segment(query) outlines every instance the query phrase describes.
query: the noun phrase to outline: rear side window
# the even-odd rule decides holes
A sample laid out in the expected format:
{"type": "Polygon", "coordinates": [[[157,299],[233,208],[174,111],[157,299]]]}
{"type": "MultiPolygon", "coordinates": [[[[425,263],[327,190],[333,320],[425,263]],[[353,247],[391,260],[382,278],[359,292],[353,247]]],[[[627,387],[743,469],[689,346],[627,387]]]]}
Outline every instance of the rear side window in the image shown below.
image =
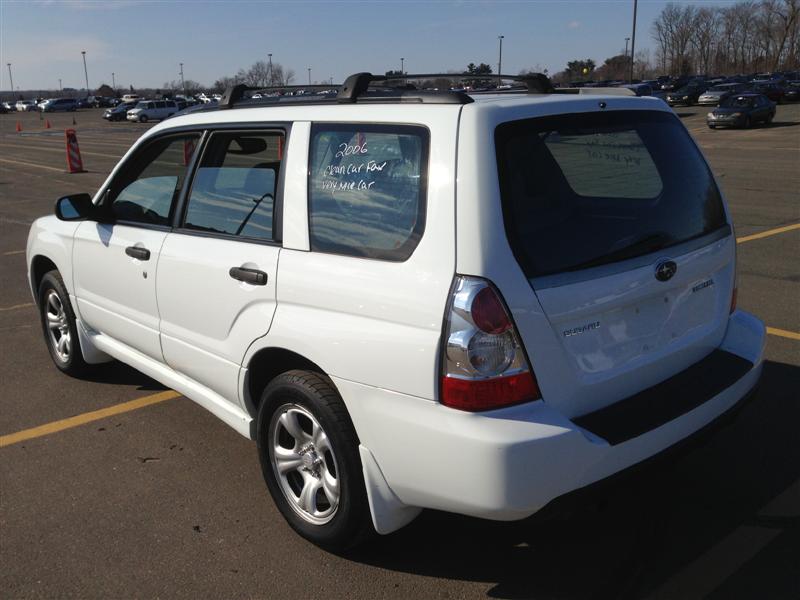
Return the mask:
{"type": "Polygon", "coordinates": [[[394,261],[406,260],[417,245],[424,229],[429,135],[424,127],[399,125],[343,125],[317,124],[312,129],[309,169],[309,220],[311,250],[316,251],[394,261]]]}
{"type": "Polygon", "coordinates": [[[687,133],[674,116],[660,111],[615,111],[564,115],[506,123],[497,127],[495,139],[506,232],[517,259],[529,277],[587,268],[640,256],[699,237],[725,226],[725,216],[719,192],[704,160],[687,133]]]}
{"type": "Polygon", "coordinates": [[[284,138],[283,132],[234,132],[215,132],[209,140],[194,178],[184,221],[184,228],[268,240],[274,240],[274,206],[284,138]]]}

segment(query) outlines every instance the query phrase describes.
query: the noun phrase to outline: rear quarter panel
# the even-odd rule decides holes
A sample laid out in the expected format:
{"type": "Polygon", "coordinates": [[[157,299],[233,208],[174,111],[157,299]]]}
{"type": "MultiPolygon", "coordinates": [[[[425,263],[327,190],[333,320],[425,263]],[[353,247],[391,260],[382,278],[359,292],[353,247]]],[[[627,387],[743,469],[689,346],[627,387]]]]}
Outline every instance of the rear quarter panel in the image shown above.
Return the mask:
{"type": "MultiPolygon", "coordinates": [[[[291,350],[314,362],[330,375],[346,380],[433,400],[437,391],[439,347],[444,310],[455,267],[455,152],[460,106],[405,106],[399,111],[376,106],[353,106],[353,109],[320,107],[315,111],[315,122],[364,123],[389,123],[421,125],[429,129],[430,143],[425,230],[418,245],[405,262],[391,262],[309,251],[307,210],[308,201],[304,175],[307,171],[309,126],[294,127],[287,155],[296,159],[295,146],[303,150],[303,165],[289,164],[287,172],[302,176],[284,189],[284,246],[279,257],[276,313],[269,333],[252,344],[245,358],[245,366],[259,349],[274,347],[291,350]]],[[[246,405],[250,404],[246,389],[242,389],[246,405]]]]}

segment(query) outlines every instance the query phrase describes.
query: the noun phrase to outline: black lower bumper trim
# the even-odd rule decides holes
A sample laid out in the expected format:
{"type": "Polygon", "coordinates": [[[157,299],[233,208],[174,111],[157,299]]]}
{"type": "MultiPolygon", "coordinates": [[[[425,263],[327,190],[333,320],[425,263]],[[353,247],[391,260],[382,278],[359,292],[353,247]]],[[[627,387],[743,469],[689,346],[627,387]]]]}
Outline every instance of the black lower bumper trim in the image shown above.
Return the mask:
{"type": "Polygon", "coordinates": [[[660,426],[690,411],[723,391],[734,384],[753,368],[753,363],[741,357],[718,348],[700,361],[670,378],[652,387],[599,410],[574,419],[574,423],[615,445],[625,442],[660,426]]]}

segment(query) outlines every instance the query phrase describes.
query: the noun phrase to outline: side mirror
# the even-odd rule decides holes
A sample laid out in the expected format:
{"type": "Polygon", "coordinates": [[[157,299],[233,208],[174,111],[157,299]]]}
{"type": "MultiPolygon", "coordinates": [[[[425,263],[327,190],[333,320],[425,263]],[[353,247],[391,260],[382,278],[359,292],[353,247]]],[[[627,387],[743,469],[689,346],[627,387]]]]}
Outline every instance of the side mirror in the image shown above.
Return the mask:
{"type": "Polygon", "coordinates": [[[59,198],[55,204],[55,214],[59,220],[68,221],[77,221],[95,218],[98,213],[97,207],[92,202],[92,197],[88,194],[84,193],[66,196],[59,198]]]}

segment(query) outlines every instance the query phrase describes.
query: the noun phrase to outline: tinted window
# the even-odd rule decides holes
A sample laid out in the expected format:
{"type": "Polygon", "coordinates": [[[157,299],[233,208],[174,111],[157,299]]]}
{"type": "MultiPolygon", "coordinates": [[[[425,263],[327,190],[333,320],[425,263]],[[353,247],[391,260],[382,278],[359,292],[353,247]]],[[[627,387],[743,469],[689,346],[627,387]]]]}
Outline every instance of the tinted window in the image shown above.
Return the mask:
{"type": "Polygon", "coordinates": [[[284,138],[282,132],[219,132],[212,135],[194,178],[184,222],[185,228],[270,240],[274,239],[274,206],[284,138]]]}
{"type": "Polygon", "coordinates": [[[708,168],[688,134],[673,114],[652,111],[615,111],[606,113],[573,114],[507,123],[498,127],[496,133],[499,175],[507,234],[519,262],[529,277],[585,268],[647,254],[711,232],[725,225],[724,212],[718,191],[708,168]]]}
{"type": "Polygon", "coordinates": [[[161,101],[159,101],[155,103],[155,107],[158,108],[165,108],[165,102],[161,101]]]}
{"type": "Polygon", "coordinates": [[[722,106],[726,108],[747,108],[752,106],[754,102],[754,97],[750,96],[751,97],[730,97],[723,102],[722,106]]]}
{"type": "Polygon", "coordinates": [[[180,190],[186,174],[186,170],[199,138],[199,134],[188,134],[157,140],[149,145],[124,165],[121,173],[112,184],[110,211],[119,220],[161,225],[169,224],[171,208],[180,190]]]}
{"type": "Polygon", "coordinates": [[[309,169],[309,217],[311,250],[388,260],[405,260],[413,252],[424,230],[428,145],[428,131],[422,127],[381,125],[326,125],[314,125],[312,132],[309,169]]]}

